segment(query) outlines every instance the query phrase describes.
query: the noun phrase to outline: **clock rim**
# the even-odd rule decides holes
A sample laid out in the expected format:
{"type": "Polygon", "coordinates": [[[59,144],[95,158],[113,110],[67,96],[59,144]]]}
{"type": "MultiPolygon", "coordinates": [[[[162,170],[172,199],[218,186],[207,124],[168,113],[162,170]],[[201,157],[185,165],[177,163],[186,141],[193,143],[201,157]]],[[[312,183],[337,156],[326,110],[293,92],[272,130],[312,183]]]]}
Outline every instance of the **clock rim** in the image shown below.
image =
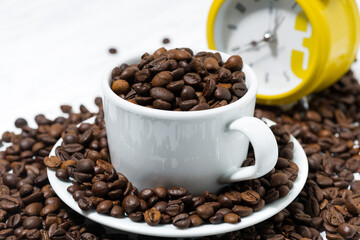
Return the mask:
{"type": "MultiPolygon", "coordinates": [[[[308,18],[312,26],[316,46],[314,46],[314,61],[308,67],[308,77],[302,81],[299,85],[287,92],[280,94],[269,95],[257,94],[258,103],[276,105],[285,104],[299,100],[302,97],[314,91],[319,86],[321,82],[319,78],[317,78],[325,67],[325,64],[319,64],[322,63],[326,63],[329,56],[329,51],[326,50],[330,48],[329,37],[329,30],[327,26],[325,16],[321,10],[324,6],[320,3],[316,2],[311,2],[311,5],[308,0],[296,0],[308,18]]],[[[207,21],[207,37],[208,45],[210,49],[216,50],[215,36],[215,23],[218,14],[225,1],[232,1],[230,0],[214,0],[210,8],[207,21]]]]}

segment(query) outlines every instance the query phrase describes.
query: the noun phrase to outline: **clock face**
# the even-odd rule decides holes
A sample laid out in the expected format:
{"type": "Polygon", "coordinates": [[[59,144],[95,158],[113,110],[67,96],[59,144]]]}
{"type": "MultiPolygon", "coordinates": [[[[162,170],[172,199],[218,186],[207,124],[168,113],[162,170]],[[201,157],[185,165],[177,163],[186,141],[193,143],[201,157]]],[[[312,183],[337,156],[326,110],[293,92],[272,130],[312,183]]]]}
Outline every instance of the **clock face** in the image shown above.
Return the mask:
{"type": "Polygon", "coordinates": [[[214,28],[216,48],[227,53],[240,55],[246,63],[252,67],[257,75],[259,83],[259,89],[258,93],[262,95],[276,95],[286,93],[298,86],[306,76],[306,71],[309,65],[310,57],[309,45],[311,45],[312,27],[302,9],[294,0],[229,0],[224,2],[217,16],[214,28]]]}

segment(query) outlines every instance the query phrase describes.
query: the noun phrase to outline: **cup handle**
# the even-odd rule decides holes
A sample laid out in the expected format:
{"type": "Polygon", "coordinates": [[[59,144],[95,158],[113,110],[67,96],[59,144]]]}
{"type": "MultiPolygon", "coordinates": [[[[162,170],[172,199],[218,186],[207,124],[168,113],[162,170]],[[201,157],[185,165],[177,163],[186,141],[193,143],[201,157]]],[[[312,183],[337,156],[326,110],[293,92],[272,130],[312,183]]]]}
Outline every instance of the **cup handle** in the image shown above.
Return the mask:
{"type": "Polygon", "coordinates": [[[278,148],[276,140],[272,132],[268,126],[262,121],[254,117],[243,117],[236,120],[230,124],[229,129],[231,131],[239,131],[245,135],[250,141],[253,147],[255,156],[255,165],[246,167],[235,167],[230,169],[221,176],[219,180],[223,183],[227,183],[258,178],[266,174],[272,170],[276,164],[278,156],[278,148]]]}

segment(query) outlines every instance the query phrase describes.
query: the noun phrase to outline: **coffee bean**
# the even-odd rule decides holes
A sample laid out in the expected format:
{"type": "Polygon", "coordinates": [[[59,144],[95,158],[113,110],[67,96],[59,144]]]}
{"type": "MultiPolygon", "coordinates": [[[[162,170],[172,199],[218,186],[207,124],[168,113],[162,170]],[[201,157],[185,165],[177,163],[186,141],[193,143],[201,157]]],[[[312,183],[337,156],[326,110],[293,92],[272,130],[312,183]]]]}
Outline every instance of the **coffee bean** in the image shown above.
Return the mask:
{"type": "Polygon", "coordinates": [[[245,83],[235,83],[231,88],[232,93],[237,97],[240,98],[244,96],[246,94],[247,90],[245,83]]]}
{"type": "Polygon", "coordinates": [[[28,125],[27,121],[23,118],[17,118],[15,121],[15,126],[18,128],[22,128],[28,125]]]}
{"type": "Polygon", "coordinates": [[[234,203],[232,204],[240,204],[241,200],[241,193],[237,191],[233,190],[232,191],[226,192],[224,195],[228,198],[234,203]]]}
{"type": "Polygon", "coordinates": [[[45,206],[44,207],[40,212],[40,216],[44,217],[45,216],[51,213],[53,213],[57,211],[59,209],[60,205],[54,204],[50,204],[45,206]]]}
{"type": "Polygon", "coordinates": [[[24,220],[23,225],[24,229],[39,229],[41,228],[42,220],[40,217],[36,216],[32,216],[28,217],[24,220]]]}
{"type": "MultiPolygon", "coordinates": [[[[67,144],[63,146],[64,151],[66,151],[68,153],[73,153],[82,151],[84,147],[83,145],[77,143],[73,143],[71,144],[67,144]]],[[[68,160],[67,158],[66,160],[68,160]]]]}
{"type": "Polygon", "coordinates": [[[201,78],[198,74],[194,73],[186,73],[183,78],[183,79],[185,83],[186,84],[193,87],[196,86],[201,82],[201,78]]]}
{"type": "Polygon", "coordinates": [[[221,223],[224,219],[224,215],[219,213],[217,214],[216,214],[209,218],[209,222],[212,224],[217,224],[221,223]]]}
{"type": "Polygon", "coordinates": [[[144,217],[143,218],[143,213],[139,211],[138,212],[134,212],[129,214],[128,216],[130,219],[131,220],[135,222],[139,222],[143,221],[144,217]]]}
{"type": "Polygon", "coordinates": [[[250,207],[239,205],[235,205],[232,209],[233,212],[237,214],[241,217],[245,217],[251,215],[253,213],[253,209],[250,207]]]}
{"type": "Polygon", "coordinates": [[[349,238],[349,239],[353,237],[354,236],[356,232],[354,227],[351,225],[347,223],[343,223],[339,225],[337,229],[338,233],[341,235],[345,238],[349,238]]]}
{"type": "Polygon", "coordinates": [[[154,101],[153,104],[154,108],[163,110],[167,110],[171,109],[171,104],[163,100],[159,99],[158,99],[154,101]]]}
{"type": "Polygon", "coordinates": [[[179,200],[173,200],[169,202],[168,203],[166,207],[165,212],[167,215],[172,216],[172,217],[177,215],[183,212],[184,210],[184,205],[182,201],[178,199],[179,200]]]}
{"type": "Polygon", "coordinates": [[[279,172],[280,173],[275,173],[272,175],[271,176],[271,182],[270,180],[271,185],[275,187],[278,186],[286,184],[288,182],[288,178],[286,174],[279,172]]]}
{"type": "Polygon", "coordinates": [[[243,62],[241,57],[237,55],[233,55],[224,63],[224,67],[232,71],[241,71],[243,66],[243,62]]]}
{"type": "Polygon", "coordinates": [[[233,224],[236,223],[240,222],[240,218],[239,215],[238,215],[234,213],[229,213],[225,215],[224,218],[224,222],[233,224]]]}
{"type": "Polygon", "coordinates": [[[89,159],[80,159],[80,160],[76,162],[76,171],[84,173],[87,173],[92,174],[94,171],[94,167],[95,165],[93,161],[89,159]]]}
{"type": "Polygon", "coordinates": [[[121,94],[125,94],[130,90],[130,86],[128,82],[125,80],[117,80],[112,83],[112,89],[115,93],[119,95],[121,94]]]}
{"type": "Polygon", "coordinates": [[[79,208],[85,211],[89,210],[89,209],[93,208],[93,202],[87,197],[80,197],[78,201],[78,204],[79,208]]]}
{"type": "Polygon", "coordinates": [[[253,205],[257,204],[260,200],[260,197],[258,193],[254,191],[250,190],[248,190],[246,191],[241,193],[241,195],[242,201],[246,203],[246,204],[253,205]]]}
{"type": "MultiPolygon", "coordinates": [[[[205,103],[200,103],[196,105],[189,110],[191,111],[195,111],[206,110],[210,109],[210,108],[209,104],[205,103]]],[[[192,100],[187,100],[190,101],[192,100]]]]}
{"type": "Polygon", "coordinates": [[[231,208],[233,207],[233,203],[231,199],[230,198],[223,194],[221,194],[220,196],[219,194],[218,200],[222,207],[227,208],[231,208]]]}
{"type": "Polygon", "coordinates": [[[15,174],[9,173],[5,173],[2,178],[2,182],[7,186],[10,188],[16,188],[18,182],[18,178],[15,174]]]}
{"type": "Polygon", "coordinates": [[[19,206],[20,208],[20,203],[18,199],[10,196],[8,195],[1,195],[0,198],[0,207],[2,210],[9,211],[13,211],[18,210],[19,206]]]}
{"type": "Polygon", "coordinates": [[[178,228],[183,229],[188,228],[190,226],[191,222],[191,221],[188,214],[186,213],[182,213],[178,215],[173,219],[173,225],[178,228]]]}
{"type": "Polygon", "coordinates": [[[56,170],[56,177],[63,181],[68,180],[69,175],[68,174],[67,170],[61,169],[62,168],[56,170]]]}
{"type": "Polygon", "coordinates": [[[52,157],[45,157],[44,160],[44,164],[48,167],[52,169],[58,168],[61,164],[61,162],[60,158],[59,158],[55,156],[50,156],[52,157]]]}
{"type": "Polygon", "coordinates": [[[108,193],[109,191],[107,183],[103,181],[99,181],[95,182],[92,186],[92,191],[94,195],[94,196],[99,197],[105,197],[108,193]]]}
{"type": "Polygon", "coordinates": [[[214,208],[208,205],[204,204],[202,205],[201,205],[196,208],[196,212],[201,218],[205,219],[205,220],[210,218],[214,213],[214,208]]]}
{"type": "Polygon", "coordinates": [[[173,77],[171,72],[169,71],[163,71],[155,75],[151,82],[151,85],[154,87],[163,87],[167,86],[170,82],[172,82],[173,77]]]}
{"type": "Polygon", "coordinates": [[[184,87],[181,92],[181,100],[183,101],[187,100],[196,99],[197,97],[197,96],[193,87],[189,86],[184,86],[184,87]]]}
{"type": "Polygon", "coordinates": [[[184,111],[190,110],[191,109],[198,105],[198,101],[194,99],[189,99],[191,100],[186,100],[182,101],[179,103],[179,107],[184,111]]]}
{"type": "Polygon", "coordinates": [[[96,212],[101,214],[105,214],[109,213],[113,206],[113,202],[109,200],[105,200],[103,201],[98,204],[96,208],[96,212]]]}
{"type": "Polygon", "coordinates": [[[139,198],[137,196],[133,195],[129,195],[125,197],[122,202],[122,207],[125,211],[125,212],[129,214],[130,213],[135,212],[138,207],[140,203],[139,198]]]}
{"type": "Polygon", "coordinates": [[[167,102],[171,102],[174,98],[174,94],[170,91],[164,88],[159,87],[155,87],[151,89],[150,92],[151,97],[155,99],[159,99],[163,100],[167,102]]]}
{"type": "Polygon", "coordinates": [[[214,94],[217,99],[229,101],[231,100],[231,94],[229,90],[223,87],[217,87],[217,89],[216,89],[214,94]]]}
{"type": "Polygon", "coordinates": [[[150,210],[145,211],[144,216],[145,221],[148,225],[153,226],[158,225],[160,223],[161,219],[161,215],[160,211],[155,208],[148,209],[150,210]]]}
{"type": "Polygon", "coordinates": [[[204,59],[204,66],[207,70],[211,72],[212,71],[216,71],[219,67],[218,62],[215,58],[211,57],[204,59]]]}
{"type": "Polygon", "coordinates": [[[168,189],[168,193],[172,200],[173,199],[177,199],[186,195],[187,194],[187,190],[185,188],[181,187],[172,187],[168,189]]]}
{"type": "Polygon", "coordinates": [[[154,195],[154,191],[151,189],[147,188],[145,189],[144,189],[140,191],[138,196],[140,199],[147,200],[154,195]]]}

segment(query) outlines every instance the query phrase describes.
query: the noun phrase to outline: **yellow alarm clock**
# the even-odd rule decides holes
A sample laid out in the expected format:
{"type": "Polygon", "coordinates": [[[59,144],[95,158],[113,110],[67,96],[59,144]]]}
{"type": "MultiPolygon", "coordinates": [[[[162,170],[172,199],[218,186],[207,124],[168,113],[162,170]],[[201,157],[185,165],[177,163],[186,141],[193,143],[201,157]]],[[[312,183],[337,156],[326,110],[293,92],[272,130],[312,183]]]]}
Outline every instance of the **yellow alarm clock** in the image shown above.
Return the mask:
{"type": "Polygon", "coordinates": [[[330,86],[348,70],[355,59],[359,44],[360,36],[360,23],[358,10],[354,0],[221,0],[214,0],[209,13],[207,25],[207,36],[209,48],[242,56],[243,60],[253,68],[257,75],[259,83],[259,88],[257,97],[258,103],[276,105],[291,103],[313,92],[319,91],[330,86]]]}

